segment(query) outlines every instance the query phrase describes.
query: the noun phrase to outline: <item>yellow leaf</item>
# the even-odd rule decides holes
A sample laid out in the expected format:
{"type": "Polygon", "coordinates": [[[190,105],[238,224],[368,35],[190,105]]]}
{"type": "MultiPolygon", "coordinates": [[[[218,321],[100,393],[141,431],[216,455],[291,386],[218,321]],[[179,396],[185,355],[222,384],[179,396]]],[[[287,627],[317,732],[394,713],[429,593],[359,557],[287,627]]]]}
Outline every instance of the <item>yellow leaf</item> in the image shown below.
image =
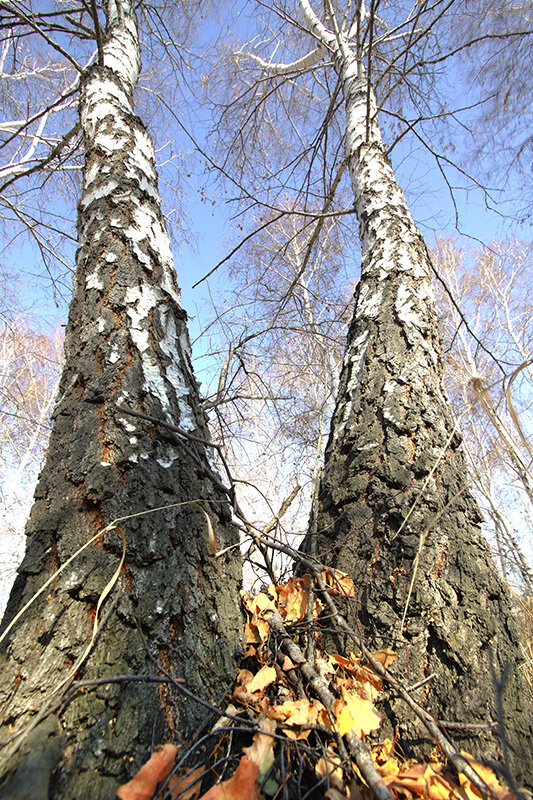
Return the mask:
{"type": "MultiPolygon", "coordinates": [[[[267,594],[262,592],[254,597],[251,597],[245,593],[242,593],[244,606],[252,615],[250,621],[245,624],[245,638],[247,643],[255,644],[259,644],[267,640],[270,634],[270,629],[264,613],[276,610],[276,602],[267,594]]],[[[269,587],[269,591],[275,597],[275,588],[272,583],[269,587]]]]}
{"type": "Polygon", "coordinates": [[[450,780],[435,771],[434,766],[440,769],[440,764],[416,764],[407,770],[391,777],[384,777],[384,783],[390,788],[400,791],[408,791],[429,800],[459,800],[458,787],[450,780]]]}
{"type": "Polygon", "coordinates": [[[245,639],[246,643],[251,644],[257,644],[261,643],[262,639],[256,624],[246,623],[245,626],[245,639]]]}
{"type": "Polygon", "coordinates": [[[392,752],[394,747],[393,743],[390,739],[386,738],[383,742],[377,745],[372,748],[372,759],[377,769],[383,778],[397,775],[399,773],[400,769],[398,762],[392,755],[392,752]]]}
{"type": "Polygon", "coordinates": [[[268,593],[262,592],[251,598],[247,596],[245,600],[245,605],[252,614],[261,614],[270,609],[272,611],[276,610],[276,606],[274,598],[275,596],[275,588],[273,584],[271,584],[268,589],[268,593]]]}
{"type": "Polygon", "coordinates": [[[245,686],[246,690],[251,693],[261,691],[276,680],[276,669],[265,664],[252,678],[245,686]]]}
{"type": "Polygon", "coordinates": [[[309,724],[314,725],[317,721],[319,713],[324,709],[323,705],[318,701],[311,702],[306,698],[301,698],[295,701],[286,701],[285,703],[271,706],[266,712],[270,718],[279,720],[289,725],[299,725],[304,726],[300,732],[286,731],[285,734],[288,738],[297,739],[303,739],[308,737],[310,731],[304,727],[309,724]]]}
{"type": "Polygon", "coordinates": [[[276,724],[273,720],[267,719],[263,719],[261,723],[261,732],[255,733],[251,747],[244,748],[244,753],[253,761],[257,764],[259,771],[257,780],[261,782],[271,768],[274,761],[274,753],[273,751],[275,740],[273,736],[268,734],[274,734],[276,730],[276,724]]]}
{"type": "Polygon", "coordinates": [[[336,701],[333,709],[336,716],[337,724],[337,728],[341,736],[353,730],[358,737],[363,737],[373,730],[377,729],[381,723],[381,718],[370,701],[362,698],[357,693],[347,690],[344,686],[341,689],[342,698],[336,701]]]}

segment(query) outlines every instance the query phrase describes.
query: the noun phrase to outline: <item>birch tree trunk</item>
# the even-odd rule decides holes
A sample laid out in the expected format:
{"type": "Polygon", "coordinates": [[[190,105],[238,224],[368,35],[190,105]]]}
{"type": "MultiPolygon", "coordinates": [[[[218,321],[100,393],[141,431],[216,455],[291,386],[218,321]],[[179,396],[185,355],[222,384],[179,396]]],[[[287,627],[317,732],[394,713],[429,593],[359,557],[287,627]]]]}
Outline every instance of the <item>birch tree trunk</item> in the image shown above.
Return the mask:
{"type": "MultiPolygon", "coordinates": [[[[161,211],[152,143],[141,121],[134,115],[132,97],[140,65],[137,23],[129,0],[107,0],[103,66],[91,66],[82,78],[79,108],[85,141],[83,190],[79,206],[77,269],[66,334],[66,358],[46,463],[40,478],[27,531],[27,552],[12,592],[4,620],[4,628],[53,573],[88,540],[118,517],[130,517],[120,523],[126,538],[125,562],[118,583],[101,611],[99,633],[89,655],[73,679],[89,680],[117,676],[161,675],[151,657],[202,699],[217,702],[226,690],[241,643],[239,546],[218,560],[211,555],[205,514],[196,506],[182,505],[131,518],[148,510],[193,500],[209,513],[218,550],[239,543],[226,500],[208,464],[210,447],[116,410],[118,406],[160,418],[203,441],[209,438],[192,370],[185,312],[181,308],[167,232],[161,211]]],[[[67,566],[16,623],[2,645],[0,677],[2,796],[12,798],[112,798],[119,782],[130,776],[149,757],[150,743],[190,737],[206,718],[206,709],[162,683],[124,680],[89,686],[60,702],[72,679],[72,667],[90,642],[98,601],[119,563],[121,541],[116,531],[105,534],[67,566]]]]}
{"type": "MultiPolygon", "coordinates": [[[[448,725],[464,749],[482,756],[501,756],[501,745],[496,728],[496,691],[488,665],[492,656],[498,678],[508,664],[509,678],[502,699],[513,768],[522,779],[533,782],[532,729],[531,711],[518,668],[520,652],[509,599],[479,528],[480,512],[469,490],[459,430],[442,386],[443,361],[428,253],[385,154],[378,125],[375,96],[345,35],[328,32],[305,0],[299,0],[310,32],[332,53],[345,97],[347,154],[360,229],[362,264],[335,411],[333,416],[319,498],[317,524],[319,535],[316,549],[321,559],[353,575],[358,597],[355,613],[372,645],[392,648],[399,654],[398,669],[410,685],[425,681],[415,696],[448,725]]],[[[402,747],[416,750],[424,743],[424,731],[402,706],[392,700],[387,711],[393,727],[400,731],[402,747]]]]}

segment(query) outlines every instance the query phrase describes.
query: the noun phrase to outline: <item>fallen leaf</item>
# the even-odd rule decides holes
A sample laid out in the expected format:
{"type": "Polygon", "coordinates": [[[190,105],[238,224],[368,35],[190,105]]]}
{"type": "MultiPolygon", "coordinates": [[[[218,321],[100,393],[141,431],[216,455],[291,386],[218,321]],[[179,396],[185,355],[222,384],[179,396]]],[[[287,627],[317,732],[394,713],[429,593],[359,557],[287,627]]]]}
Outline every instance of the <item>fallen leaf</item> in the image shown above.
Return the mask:
{"type": "Polygon", "coordinates": [[[320,778],[328,777],[328,780],[331,786],[340,791],[343,791],[343,772],[341,766],[341,760],[338,754],[334,752],[331,748],[328,748],[325,755],[319,759],[315,767],[315,774],[320,778]]]}
{"type": "Polygon", "coordinates": [[[383,777],[396,776],[400,770],[399,762],[391,755],[394,748],[394,744],[390,739],[386,738],[383,742],[377,745],[372,748],[372,759],[376,768],[383,777]]]}
{"type": "Polygon", "coordinates": [[[272,719],[276,719],[290,725],[299,725],[303,726],[301,731],[298,732],[289,730],[285,731],[285,735],[289,738],[297,740],[300,739],[305,739],[309,736],[310,730],[304,726],[316,724],[320,714],[325,711],[324,707],[320,701],[310,701],[306,698],[301,698],[295,701],[287,701],[278,705],[273,705],[266,709],[267,715],[272,719]]]}
{"type": "Polygon", "coordinates": [[[330,568],[321,572],[321,578],[331,594],[336,595],[341,595],[347,597],[355,597],[355,591],[353,581],[350,575],[335,569],[330,568]]]}
{"type": "Polygon", "coordinates": [[[249,692],[253,693],[259,691],[261,691],[276,680],[276,668],[266,665],[260,669],[244,687],[249,692]]]}
{"type": "Polygon", "coordinates": [[[244,748],[244,753],[253,761],[257,764],[259,770],[258,777],[258,781],[262,781],[265,776],[271,768],[274,761],[274,754],[273,750],[275,741],[274,737],[269,734],[274,734],[276,730],[276,723],[270,719],[264,719],[261,723],[261,732],[255,733],[251,747],[244,748]]]}
{"type": "Polygon", "coordinates": [[[382,683],[381,678],[370,668],[362,665],[356,670],[355,677],[359,685],[365,686],[370,699],[376,696],[382,689],[382,683]]]}
{"type": "Polygon", "coordinates": [[[250,622],[245,624],[245,639],[247,644],[260,644],[268,639],[270,633],[270,629],[267,621],[259,617],[254,616],[253,620],[250,622]]]}
{"type": "Polygon", "coordinates": [[[270,634],[270,629],[267,621],[263,618],[264,612],[276,611],[276,604],[274,599],[272,599],[275,595],[275,588],[272,583],[269,587],[269,594],[262,592],[252,598],[246,593],[242,593],[244,606],[252,615],[250,621],[245,624],[245,639],[248,644],[259,644],[267,640],[270,634]],[[272,597],[268,596],[271,592],[272,597]]]}
{"type": "Polygon", "coordinates": [[[172,776],[169,782],[169,787],[171,798],[179,798],[179,800],[197,800],[201,789],[201,782],[200,778],[204,775],[206,770],[204,766],[200,766],[188,774],[184,777],[180,778],[176,776],[172,776]]]}
{"type": "Polygon", "coordinates": [[[345,686],[341,686],[341,698],[335,702],[333,709],[336,716],[337,728],[341,736],[353,730],[358,737],[363,737],[380,726],[381,722],[381,718],[370,701],[362,698],[355,692],[350,690],[345,686]]]}
{"type": "Polygon", "coordinates": [[[255,703],[258,698],[248,691],[247,687],[254,677],[253,673],[249,670],[245,669],[238,669],[237,680],[236,686],[233,693],[233,698],[243,703],[255,703]]]}
{"type": "MultiPolygon", "coordinates": [[[[437,772],[432,764],[416,764],[405,771],[390,777],[384,777],[383,780],[387,787],[404,793],[409,792],[422,797],[426,800],[459,800],[458,786],[437,772]]],[[[435,765],[440,769],[440,764],[435,765]]]]}
{"type": "Polygon", "coordinates": [[[395,652],[388,648],[384,648],[380,650],[373,653],[374,658],[380,662],[385,669],[392,664],[396,660],[397,656],[395,652]]]}
{"type": "Polygon", "coordinates": [[[214,786],[199,799],[202,800],[259,800],[260,796],[259,787],[256,780],[259,774],[259,769],[257,764],[246,756],[242,757],[234,775],[229,779],[214,786]]]}
{"type": "Polygon", "coordinates": [[[334,654],[328,654],[329,661],[336,667],[340,667],[346,672],[350,674],[356,674],[357,670],[360,665],[357,663],[356,658],[352,652],[349,659],[339,654],[332,653],[334,654]]]}
{"type": "Polygon", "coordinates": [[[282,667],[283,671],[289,671],[294,669],[297,667],[287,655],[285,655],[282,667]]]}
{"type": "Polygon", "coordinates": [[[252,745],[244,750],[244,754],[233,776],[211,788],[200,800],[260,800],[260,794],[258,781],[262,781],[267,772],[271,767],[274,760],[273,748],[274,738],[267,733],[274,733],[276,726],[271,720],[264,719],[261,724],[262,730],[254,735],[252,745]]]}
{"type": "MultiPolygon", "coordinates": [[[[461,753],[478,775],[487,785],[491,789],[491,793],[500,800],[513,800],[514,796],[510,791],[499,783],[498,779],[493,770],[477,761],[469,753],[463,752],[461,753]]],[[[469,800],[479,800],[482,796],[478,789],[474,786],[466,776],[460,773],[458,779],[461,787],[466,794],[469,800]]]]}
{"type": "Polygon", "coordinates": [[[274,585],[270,584],[268,588],[268,593],[261,592],[252,597],[245,593],[244,592],[243,599],[244,605],[251,614],[261,614],[270,609],[272,611],[276,610],[276,604],[274,599],[276,592],[274,585]]]}
{"type": "Polygon", "coordinates": [[[160,751],[154,752],[150,759],[141,768],[131,781],[121,786],[117,791],[117,796],[122,800],[151,800],[158,784],[165,781],[170,773],[177,751],[177,747],[172,744],[166,744],[160,751]]]}

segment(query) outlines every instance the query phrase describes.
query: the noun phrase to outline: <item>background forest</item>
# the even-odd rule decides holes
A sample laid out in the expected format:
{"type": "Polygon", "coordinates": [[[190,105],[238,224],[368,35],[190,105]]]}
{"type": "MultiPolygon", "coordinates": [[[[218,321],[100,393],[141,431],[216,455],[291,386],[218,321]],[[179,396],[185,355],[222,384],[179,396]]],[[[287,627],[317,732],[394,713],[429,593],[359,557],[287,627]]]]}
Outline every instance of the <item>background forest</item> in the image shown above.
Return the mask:
{"type": "MultiPolygon", "coordinates": [[[[531,217],[531,5],[490,0],[319,2],[313,10],[307,2],[173,3],[140,0],[136,5],[142,66],[134,94],[134,110],[153,140],[161,199],[192,343],[192,365],[177,381],[201,381],[198,410],[179,404],[181,430],[208,430],[216,447],[210,462],[233,492],[233,520],[240,529],[245,588],[251,593],[290,579],[295,549],[315,556],[330,512],[318,495],[335,497],[323,467],[333,417],[336,427],[349,363],[356,364],[357,338],[352,317],[354,297],[372,320],[379,293],[362,298],[361,264],[368,264],[371,234],[363,235],[366,213],[354,193],[355,171],[350,153],[378,141],[427,245],[442,341],[445,386],[461,436],[469,484],[483,514],[482,525],[501,575],[511,592],[522,634],[523,674],[533,690],[532,408],[533,332],[531,217]],[[364,94],[363,133],[349,126],[349,80],[364,94]],[[349,74],[351,56],[358,74],[349,74]]],[[[2,265],[0,275],[0,443],[2,612],[25,547],[24,528],[46,450],[63,362],[62,345],[76,262],[92,244],[81,215],[90,205],[88,197],[87,120],[80,102],[89,102],[91,65],[104,66],[110,31],[132,13],[127,2],[0,2],[0,192],[2,265]]],[[[146,298],[141,286],[129,319],[140,351],[146,298]]],[[[154,235],[153,250],[161,246],[161,287],[172,284],[162,234],[154,235]]],[[[108,333],[107,362],[121,366],[122,340],[108,333]]],[[[103,272],[86,272],[86,288],[107,298],[103,272]]],[[[409,299],[397,314],[408,326],[420,313],[409,299]]],[[[134,449],[137,441],[132,417],[122,424],[134,449]]],[[[101,490],[101,478],[91,477],[91,503],[101,490]]],[[[148,408],[139,415],[153,422],[164,416],[148,408]]],[[[157,450],[160,467],[178,456],[157,450]]],[[[143,230],[135,211],[129,213],[130,226],[143,230]]],[[[408,617],[411,584],[399,632],[408,617]]],[[[132,504],[131,513],[142,513],[142,499],[132,504]]],[[[180,358],[189,364],[181,333],[180,358]]],[[[119,410],[128,404],[126,391],[117,401],[119,410]]],[[[153,199],[158,187],[141,189],[153,199]]]]}

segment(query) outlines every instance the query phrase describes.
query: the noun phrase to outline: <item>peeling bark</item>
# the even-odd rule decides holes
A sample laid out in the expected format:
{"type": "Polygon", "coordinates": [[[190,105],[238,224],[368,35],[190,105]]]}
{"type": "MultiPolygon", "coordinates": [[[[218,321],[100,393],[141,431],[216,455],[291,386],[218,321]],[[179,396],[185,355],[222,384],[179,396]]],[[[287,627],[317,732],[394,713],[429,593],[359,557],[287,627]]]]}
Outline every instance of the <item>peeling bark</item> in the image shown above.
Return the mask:
{"type": "MultiPolygon", "coordinates": [[[[135,15],[127,0],[109,0],[103,66],[91,66],[82,78],[79,107],[86,154],[79,211],[77,269],[65,340],[66,356],[47,459],[39,482],[27,531],[27,553],[14,586],[3,623],[4,627],[61,564],[92,536],[116,518],[195,499],[210,513],[219,550],[238,542],[225,496],[211,478],[209,446],[188,442],[185,450],[179,437],[148,422],[116,412],[117,404],[163,419],[206,441],[209,437],[191,364],[185,312],[181,308],[167,232],[160,208],[153,145],[140,119],[134,115],[132,98],[140,63],[135,15]]],[[[34,725],[54,688],[65,676],[90,639],[97,600],[116,569],[120,552],[117,535],[110,533],[75,560],[17,622],[0,653],[2,796],[13,798],[34,796],[56,798],[106,798],[148,758],[150,743],[190,737],[207,716],[204,708],[158,683],[112,683],[80,692],[66,705],[51,703],[43,720],[34,725]]],[[[196,507],[183,505],[121,522],[127,540],[126,561],[118,585],[102,611],[109,614],[89,657],[75,679],[157,672],[147,650],[192,692],[209,701],[220,700],[233,674],[241,643],[240,556],[238,546],[218,560],[210,554],[205,517],[196,507]]]]}
{"type": "MultiPolygon", "coordinates": [[[[347,152],[362,246],[362,267],[326,455],[318,506],[316,551],[321,559],[353,575],[359,596],[354,611],[372,647],[391,646],[399,655],[396,668],[410,686],[428,679],[415,695],[440,719],[446,721],[461,747],[481,757],[500,757],[502,750],[496,727],[495,690],[488,665],[491,653],[499,676],[508,664],[511,672],[502,700],[514,774],[533,785],[532,722],[531,708],[519,670],[521,656],[508,593],[497,572],[488,547],[480,532],[481,515],[469,489],[459,430],[442,385],[443,363],[428,251],[414,222],[381,143],[375,99],[347,39],[327,32],[304,0],[300,0],[310,32],[332,52],[345,94],[347,152]],[[463,724],[481,725],[474,733],[463,724]]],[[[400,704],[392,700],[386,709],[393,729],[400,731],[402,747],[415,751],[432,749],[424,731],[400,704]]]]}

